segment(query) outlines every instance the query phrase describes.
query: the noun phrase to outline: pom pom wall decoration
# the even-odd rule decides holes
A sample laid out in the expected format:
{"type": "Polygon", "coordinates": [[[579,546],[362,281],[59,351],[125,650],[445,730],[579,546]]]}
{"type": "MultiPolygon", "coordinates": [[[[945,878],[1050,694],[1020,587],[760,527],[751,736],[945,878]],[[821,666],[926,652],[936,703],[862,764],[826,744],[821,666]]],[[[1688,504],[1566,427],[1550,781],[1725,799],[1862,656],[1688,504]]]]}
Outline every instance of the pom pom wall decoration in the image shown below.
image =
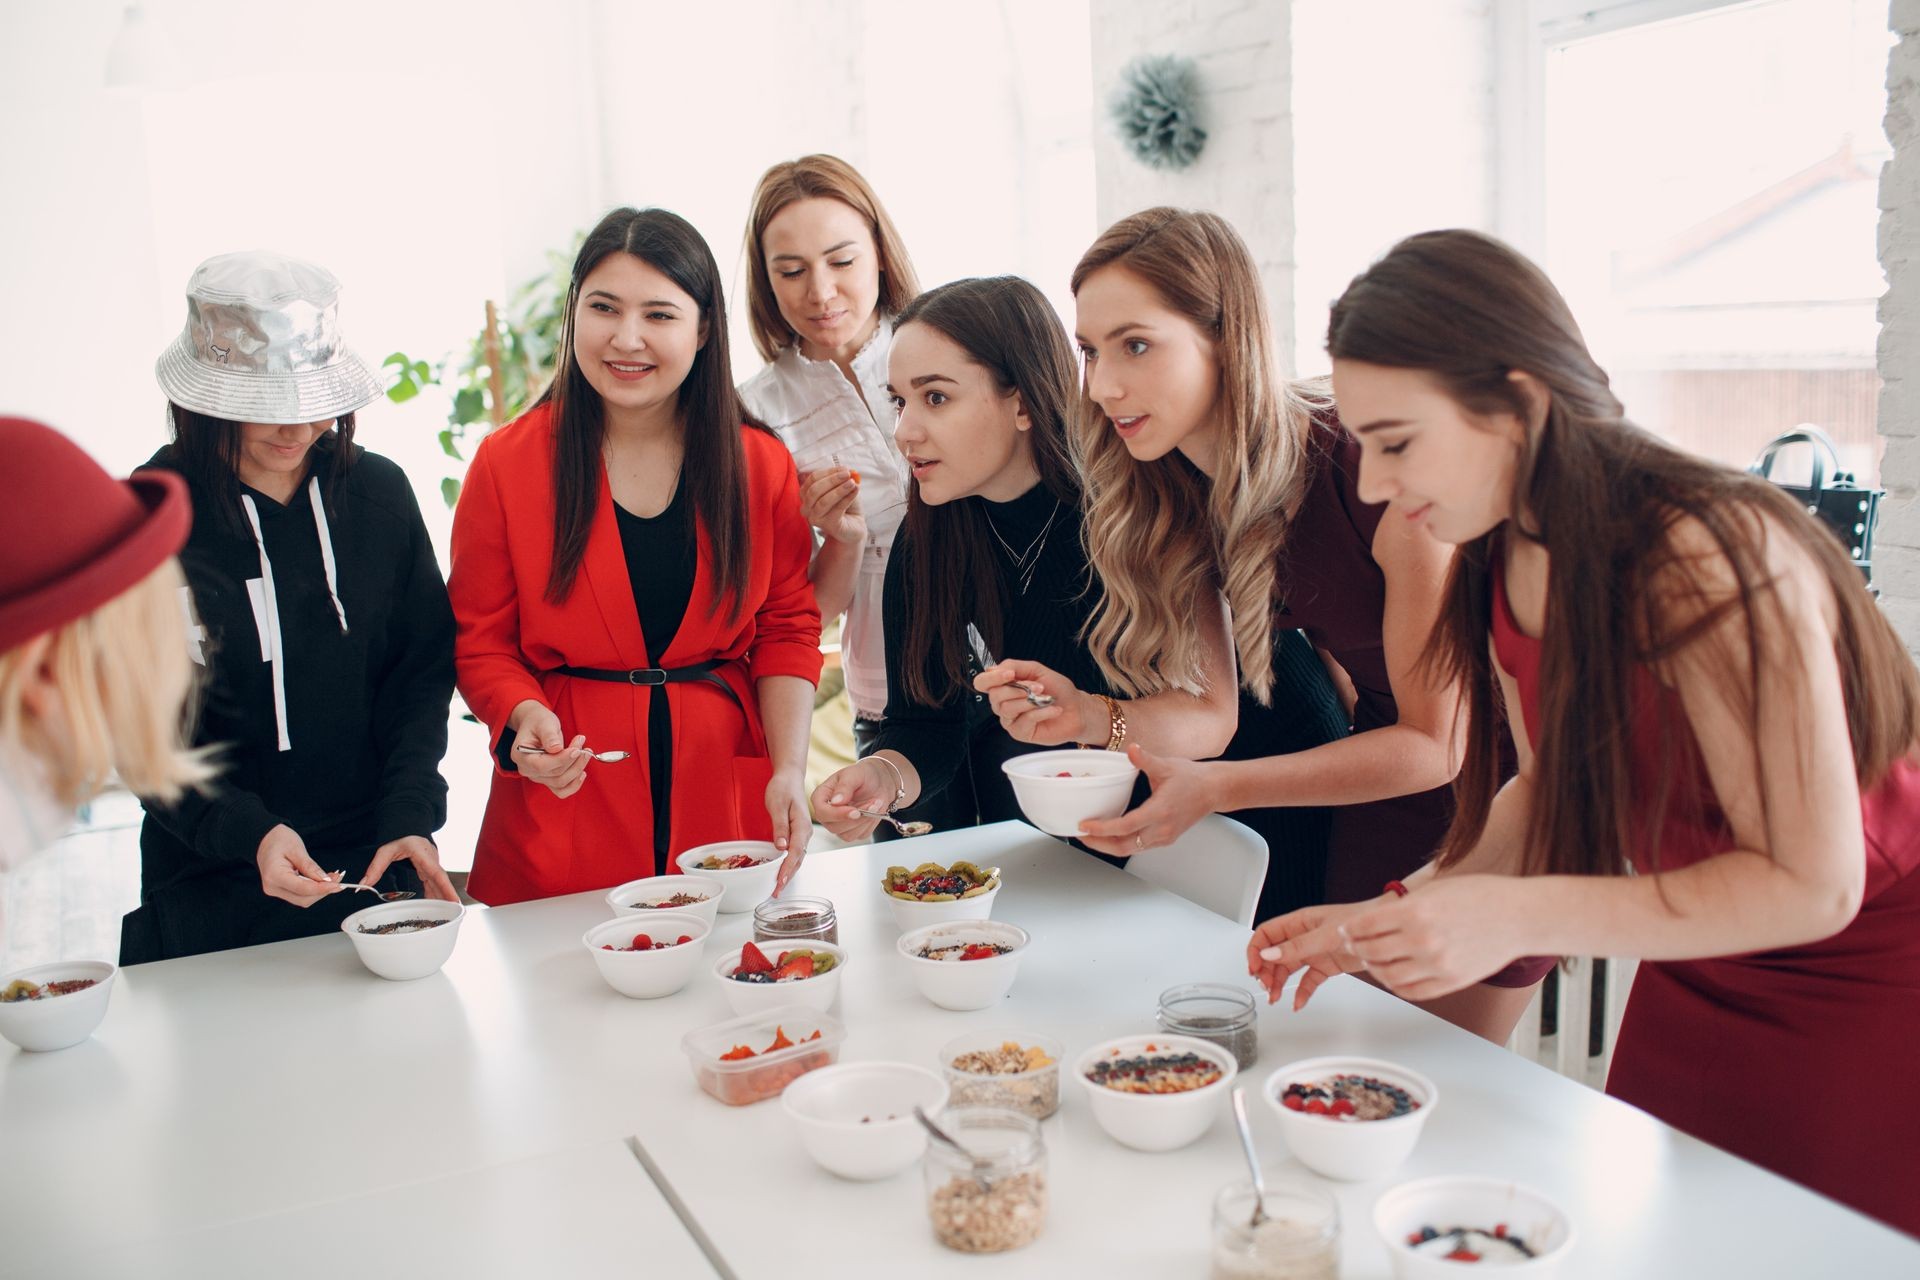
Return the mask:
{"type": "Polygon", "coordinates": [[[1124,143],[1137,158],[1152,168],[1181,170],[1195,163],[1203,148],[1208,134],[1199,124],[1199,92],[1194,64],[1188,59],[1165,56],[1148,56],[1135,59],[1121,72],[1121,83],[1109,101],[1109,111],[1124,143]]]}

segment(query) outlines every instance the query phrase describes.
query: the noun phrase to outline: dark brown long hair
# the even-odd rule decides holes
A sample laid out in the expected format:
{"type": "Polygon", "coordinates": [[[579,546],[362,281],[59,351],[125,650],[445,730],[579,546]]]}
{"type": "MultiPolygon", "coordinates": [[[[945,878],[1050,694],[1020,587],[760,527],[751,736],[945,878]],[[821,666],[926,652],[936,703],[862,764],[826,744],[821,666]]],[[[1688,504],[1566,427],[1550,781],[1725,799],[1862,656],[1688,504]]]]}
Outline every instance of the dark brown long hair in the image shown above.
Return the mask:
{"type": "MultiPolygon", "coordinates": [[[[210,514],[231,529],[246,529],[238,476],[242,423],[193,411],[170,401],[167,408],[173,464],[197,494],[211,499],[212,513],[204,512],[205,502],[196,507],[196,516],[210,514]]],[[[335,504],[338,485],[346,476],[357,453],[354,446],[355,414],[350,412],[337,417],[333,428],[315,439],[310,450],[308,474],[320,477],[322,497],[330,517],[337,514],[335,504]]]]}
{"type": "MultiPolygon", "coordinates": [[[[1018,393],[1031,423],[1029,434],[1041,485],[1071,510],[1079,505],[1080,487],[1066,426],[1077,396],[1075,365],[1065,332],[1048,301],[1032,284],[1016,276],[958,280],[920,295],[897,317],[896,332],[910,323],[926,324],[961,347],[972,361],[987,371],[1002,394],[1018,393]]],[[[965,626],[972,620],[997,653],[1004,637],[1007,584],[992,546],[982,500],[962,499],[934,506],[920,500],[917,485],[911,489],[902,535],[908,546],[907,580],[911,585],[906,635],[897,641],[912,658],[904,665],[907,696],[922,705],[940,706],[968,682],[965,626]]]]}
{"type": "Polygon", "coordinates": [[[1512,415],[1529,424],[1541,414],[1510,372],[1530,374],[1548,393],[1543,422],[1527,431],[1514,476],[1509,522],[1460,549],[1426,658],[1439,676],[1463,681],[1469,696],[1468,743],[1442,866],[1458,861],[1481,837],[1498,780],[1499,692],[1489,650],[1494,562],[1507,535],[1543,545],[1551,562],[1540,675],[1540,742],[1523,867],[1530,873],[1618,874],[1632,849],[1657,842],[1689,735],[1663,733],[1656,796],[1634,795],[1635,672],[1643,666],[1659,672],[1694,642],[1725,645],[1726,694],[1756,736],[1769,674],[1798,663],[1767,556],[1767,537],[1780,533],[1822,573],[1837,607],[1836,646],[1856,772],[1865,791],[1920,742],[1920,680],[1912,661],[1835,538],[1775,485],[1676,450],[1629,422],[1558,291],[1533,263],[1497,239],[1456,229],[1409,237],[1354,281],[1333,308],[1327,342],[1332,358],[1425,371],[1468,413],[1512,415]],[[1691,553],[1672,534],[1681,521],[1703,530],[1718,554],[1691,553]],[[1744,656],[1721,628],[1723,622],[1744,636],[1744,656]]]}
{"type": "Polygon", "coordinates": [[[605,429],[603,403],[580,369],[574,353],[574,318],[583,281],[603,259],[614,253],[631,254],[663,274],[693,299],[708,334],[678,391],[678,414],[684,435],[682,477],[696,517],[706,527],[716,594],[730,600],[729,621],[737,621],[745,607],[750,560],[746,462],[739,432],[742,423],[765,430],[746,413],[736,394],[730,364],[728,323],[718,268],[706,242],[688,221],[666,210],[622,208],[609,212],[587,236],[573,264],[553,378],[536,403],[551,404],[554,423],[555,536],[546,598],[555,604],[565,599],[574,586],[599,502],[605,429]]]}

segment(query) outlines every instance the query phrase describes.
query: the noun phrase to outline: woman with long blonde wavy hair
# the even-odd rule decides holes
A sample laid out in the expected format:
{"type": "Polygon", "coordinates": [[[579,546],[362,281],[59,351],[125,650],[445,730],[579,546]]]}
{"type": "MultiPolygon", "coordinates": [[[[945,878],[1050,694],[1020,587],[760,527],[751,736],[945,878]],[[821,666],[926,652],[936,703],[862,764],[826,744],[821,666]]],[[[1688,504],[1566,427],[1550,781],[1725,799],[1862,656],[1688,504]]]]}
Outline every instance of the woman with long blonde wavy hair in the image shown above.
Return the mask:
{"type": "MultiPolygon", "coordinates": [[[[1341,426],[1327,394],[1284,382],[1274,367],[1272,334],[1253,256],[1230,224],[1214,214],[1155,207],[1109,227],[1083,256],[1072,277],[1086,380],[1077,436],[1086,471],[1088,555],[1106,591],[1089,625],[1089,643],[1110,681],[1121,688],[1192,678],[1190,592],[1166,587],[1212,574],[1229,603],[1243,689],[1259,707],[1254,717],[1286,717],[1292,710],[1275,698],[1275,634],[1304,632],[1342,687],[1352,733],[1310,749],[1249,759],[1188,763],[1130,748],[1154,788],[1152,798],[1120,818],[1085,825],[1089,845],[1116,854],[1169,842],[1210,811],[1334,805],[1322,900],[1367,899],[1424,864],[1446,834],[1461,750],[1459,684],[1423,669],[1420,660],[1440,607],[1452,551],[1422,528],[1421,513],[1362,501],[1357,491],[1358,443],[1341,426]]],[[[1503,1040],[1528,999],[1524,986],[1478,986],[1435,1003],[1433,1011],[1492,1038],[1503,1040]]],[[[1517,970],[1495,979],[1524,984],[1539,972],[1517,970]]]]}

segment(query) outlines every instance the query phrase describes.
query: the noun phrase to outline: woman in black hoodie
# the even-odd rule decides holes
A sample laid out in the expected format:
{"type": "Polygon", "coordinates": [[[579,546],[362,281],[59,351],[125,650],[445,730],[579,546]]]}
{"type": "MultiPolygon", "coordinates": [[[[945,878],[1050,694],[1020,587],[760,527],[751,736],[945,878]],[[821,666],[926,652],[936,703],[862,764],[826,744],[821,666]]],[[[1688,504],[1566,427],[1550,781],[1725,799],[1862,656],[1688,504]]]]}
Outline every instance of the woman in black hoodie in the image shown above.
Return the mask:
{"type": "Polygon", "coordinates": [[[218,748],[226,772],[209,790],[168,805],[148,800],[142,834],[142,904],[123,925],[121,963],[127,964],[325,933],[373,895],[341,891],[349,881],[457,901],[430,837],[445,819],[446,786],[439,773],[453,683],[452,618],[443,581],[408,480],[396,465],[353,444],[354,411],[381,395],[378,379],[338,338],[336,279],[322,269],[274,254],[246,253],[210,258],[189,281],[187,330],[160,358],[155,371],[168,398],[173,440],[148,463],[186,477],[194,505],[193,528],[180,558],[189,583],[181,605],[190,612],[205,691],[192,742],[218,748]]]}

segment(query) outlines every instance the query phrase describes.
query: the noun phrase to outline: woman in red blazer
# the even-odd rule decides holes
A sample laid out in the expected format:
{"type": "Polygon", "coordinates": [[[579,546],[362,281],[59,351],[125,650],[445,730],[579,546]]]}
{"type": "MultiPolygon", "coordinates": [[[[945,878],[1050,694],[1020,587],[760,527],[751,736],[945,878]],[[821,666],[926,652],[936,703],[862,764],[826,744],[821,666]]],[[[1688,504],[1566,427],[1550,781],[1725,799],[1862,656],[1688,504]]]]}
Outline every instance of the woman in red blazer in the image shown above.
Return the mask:
{"type": "Polygon", "coordinates": [[[688,222],[662,210],[617,209],[590,234],[575,261],[553,383],[528,413],[488,436],[474,457],[455,516],[449,589],[458,624],[456,659],[460,691],[494,736],[496,768],[468,890],[492,905],[592,889],[674,869],[671,855],[710,841],[765,838],[802,855],[810,832],[803,777],[814,686],[821,670],[819,615],[807,574],[811,546],[790,454],[774,435],[746,420],[733,389],[720,276],[708,246],[688,222]],[[593,763],[589,752],[629,752],[625,761],[593,763]]]}

